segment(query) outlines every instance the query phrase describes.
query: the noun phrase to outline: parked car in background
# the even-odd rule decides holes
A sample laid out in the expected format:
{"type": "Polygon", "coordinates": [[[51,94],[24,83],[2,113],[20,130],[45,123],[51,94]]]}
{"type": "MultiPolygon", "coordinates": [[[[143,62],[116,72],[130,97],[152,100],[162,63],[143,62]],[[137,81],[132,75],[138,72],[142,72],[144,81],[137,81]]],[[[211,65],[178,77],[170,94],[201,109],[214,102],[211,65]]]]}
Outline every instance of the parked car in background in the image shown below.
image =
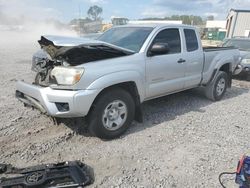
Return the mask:
{"type": "Polygon", "coordinates": [[[242,58],[241,62],[242,70],[237,76],[239,76],[245,78],[246,78],[246,80],[250,81],[250,38],[232,38],[230,39],[225,39],[222,45],[224,47],[228,47],[232,46],[238,48],[240,50],[241,58],[242,58]]]}
{"type": "Polygon", "coordinates": [[[109,139],[117,137],[126,131],[133,120],[142,121],[141,103],[148,100],[189,89],[200,87],[204,88],[206,97],[214,101],[219,101],[224,95],[227,88],[231,86],[232,75],[240,62],[240,55],[239,50],[233,47],[211,47],[203,48],[198,31],[195,27],[183,25],[154,25],[145,25],[121,26],[113,28],[107,31],[96,40],[89,40],[82,38],[63,38],[52,36],[43,36],[39,41],[44,55],[37,53],[33,58],[33,70],[37,72],[37,77],[34,85],[18,80],[16,94],[17,98],[27,105],[35,107],[51,116],[64,118],[81,117],[87,116],[90,132],[99,137],[109,139]]]}

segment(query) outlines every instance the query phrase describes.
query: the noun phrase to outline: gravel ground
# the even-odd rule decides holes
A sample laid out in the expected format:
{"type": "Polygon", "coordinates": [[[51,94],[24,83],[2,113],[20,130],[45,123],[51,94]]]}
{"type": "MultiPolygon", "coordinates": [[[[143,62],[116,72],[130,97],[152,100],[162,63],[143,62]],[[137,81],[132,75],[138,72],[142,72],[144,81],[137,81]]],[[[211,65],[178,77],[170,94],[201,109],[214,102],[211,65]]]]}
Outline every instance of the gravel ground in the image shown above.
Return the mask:
{"type": "MultiPolygon", "coordinates": [[[[218,180],[219,173],[225,171],[235,171],[238,160],[242,154],[249,152],[250,113],[249,96],[250,83],[242,81],[233,81],[233,87],[226,94],[223,100],[215,103],[211,102],[195,91],[188,91],[143,103],[144,123],[134,123],[127,133],[118,139],[110,141],[104,141],[94,137],[90,137],[85,130],[81,119],[73,120],[68,120],[55,126],[52,120],[36,111],[25,107],[14,98],[15,84],[16,79],[31,80],[30,61],[32,55],[39,47],[31,43],[17,45],[7,46],[1,44],[0,51],[0,150],[0,162],[12,164],[21,167],[43,163],[48,163],[69,160],[80,160],[93,167],[95,174],[95,183],[89,187],[198,187],[220,187],[218,180]]],[[[231,179],[224,183],[229,187],[237,187],[231,179]]]]}

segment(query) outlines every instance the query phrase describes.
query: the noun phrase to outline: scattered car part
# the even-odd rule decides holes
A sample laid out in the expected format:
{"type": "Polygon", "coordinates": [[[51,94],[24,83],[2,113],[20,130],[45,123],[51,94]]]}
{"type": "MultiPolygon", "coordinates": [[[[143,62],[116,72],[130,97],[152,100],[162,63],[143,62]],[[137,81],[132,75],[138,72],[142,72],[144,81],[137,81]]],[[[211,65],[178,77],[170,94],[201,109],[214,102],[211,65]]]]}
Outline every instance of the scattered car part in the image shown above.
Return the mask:
{"type": "Polygon", "coordinates": [[[248,156],[243,156],[239,162],[238,163],[237,169],[235,182],[240,185],[240,188],[250,188],[250,157],[248,156]]]}
{"type": "Polygon", "coordinates": [[[250,188],[250,156],[242,156],[242,157],[239,161],[237,167],[237,171],[235,172],[224,172],[219,175],[219,179],[220,185],[224,188],[226,188],[222,181],[222,176],[227,175],[236,175],[235,181],[239,186],[239,188],[250,188]]]}
{"type": "Polygon", "coordinates": [[[68,161],[70,162],[65,162],[54,164],[50,164],[34,166],[20,169],[6,164],[0,164],[0,174],[11,175],[18,175],[14,177],[6,177],[0,178],[0,188],[12,188],[16,187],[25,188],[54,188],[77,187],[84,187],[89,184],[93,183],[94,177],[91,168],[84,164],[78,161],[68,161]]]}

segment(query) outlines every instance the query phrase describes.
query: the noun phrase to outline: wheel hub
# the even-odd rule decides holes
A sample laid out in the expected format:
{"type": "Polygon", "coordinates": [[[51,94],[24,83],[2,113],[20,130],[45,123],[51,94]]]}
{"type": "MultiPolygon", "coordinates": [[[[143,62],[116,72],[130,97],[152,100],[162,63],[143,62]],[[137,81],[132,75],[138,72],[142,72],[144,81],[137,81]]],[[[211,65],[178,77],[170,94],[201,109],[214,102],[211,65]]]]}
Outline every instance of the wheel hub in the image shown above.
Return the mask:
{"type": "Polygon", "coordinates": [[[114,108],[110,110],[109,109],[108,114],[109,120],[116,120],[118,118],[119,114],[119,113],[118,109],[114,108]]]}
{"type": "Polygon", "coordinates": [[[103,124],[106,129],[114,131],[122,127],[125,122],[126,121],[128,112],[127,111],[127,107],[125,103],[123,101],[119,100],[115,100],[107,105],[105,109],[103,114],[102,119],[103,124]]]}
{"type": "Polygon", "coordinates": [[[218,83],[217,86],[216,91],[218,96],[222,94],[224,91],[226,86],[226,82],[224,78],[221,78],[218,83]]]}

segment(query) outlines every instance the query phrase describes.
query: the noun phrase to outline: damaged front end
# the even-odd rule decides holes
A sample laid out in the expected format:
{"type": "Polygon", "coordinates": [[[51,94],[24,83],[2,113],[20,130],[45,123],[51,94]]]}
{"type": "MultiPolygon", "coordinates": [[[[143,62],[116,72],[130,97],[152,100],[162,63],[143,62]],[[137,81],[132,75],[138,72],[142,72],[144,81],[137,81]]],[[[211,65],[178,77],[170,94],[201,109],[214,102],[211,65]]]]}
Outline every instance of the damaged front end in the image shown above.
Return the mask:
{"type": "Polygon", "coordinates": [[[16,87],[16,97],[27,106],[33,107],[38,109],[43,113],[53,117],[64,118],[71,117],[83,117],[87,115],[91,107],[92,103],[100,91],[98,88],[89,90],[85,89],[77,89],[73,86],[82,79],[82,75],[84,74],[85,70],[83,66],[76,66],[82,64],[130,55],[135,52],[125,49],[100,41],[94,41],[81,38],[78,39],[74,38],[66,38],[47,36],[48,37],[43,36],[43,37],[38,41],[42,49],[33,56],[32,69],[37,73],[34,84],[25,83],[24,81],[18,81],[16,87]]]}
{"type": "Polygon", "coordinates": [[[42,49],[43,50],[40,50],[33,55],[32,61],[32,65],[31,70],[35,72],[37,72],[34,82],[34,84],[42,86],[47,86],[52,83],[54,83],[54,80],[49,76],[52,69],[56,66],[61,66],[62,64],[61,62],[54,60],[52,60],[48,54],[42,49]]]}
{"type": "Polygon", "coordinates": [[[49,36],[42,36],[40,40],[38,41],[41,47],[41,50],[34,54],[32,64],[32,70],[37,72],[34,84],[42,86],[48,86],[51,84],[59,84],[55,78],[51,73],[54,67],[59,66],[68,67],[72,67],[86,63],[120,57],[134,54],[136,52],[126,49],[110,44],[101,41],[91,40],[83,38],[76,38],[49,36]]]}

